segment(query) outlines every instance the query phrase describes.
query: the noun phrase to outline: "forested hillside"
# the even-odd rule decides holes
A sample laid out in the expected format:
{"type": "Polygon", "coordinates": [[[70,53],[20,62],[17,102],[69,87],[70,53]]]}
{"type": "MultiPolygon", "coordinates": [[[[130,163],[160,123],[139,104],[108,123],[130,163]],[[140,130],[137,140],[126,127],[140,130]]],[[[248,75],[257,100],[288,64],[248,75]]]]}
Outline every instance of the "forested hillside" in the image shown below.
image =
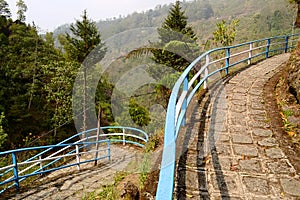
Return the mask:
{"type": "MultiPolygon", "coordinates": [[[[25,24],[27,7],[23,0],[18,0],[18,16],[16,20],[12,19],[8,4],[5,0],[0,0],[0,112],[0,150],[37,145],[51,144],[77,132],[73,121],[72,100],[72,95],[75,78],[85,58],[97,45],[101,54],[97,61],[101,60],[108,53],[106,47],[110,46],[117,56],[124,55],[132,50],[150,43],[157,42],[159,37],[164,40],[164,25],[173,30],[172,23],[165,23],[165,19],[173,5],[159,5],[152,9],[141,13],[134,13],[127,16],[95,22],[88,18],[88,13],[84,11],[82,18],[71,25],[64,25],[58,28],[54,32],[40,35],[35,24],[25,24]],[[129,30],[143,28],[133,32],[129,30]]],[[[180,2],[180,18],[183,29],[179,32],[183,35],[187,34],[193,40],[188,42],[190,47],[200,53],[208,48],[212,48],[218,44],[213,42],[213,33],[216,29],[216,24],[223,20],[229,24],[237,18],[239,22],[233,40],[236,43],[259,38],[284,34],[294,32],[293,25],[296,9],[285,0],[195,0],[180,2]]],[[[101,125],[113,124],[117,120],[113,118],[110,103],[115,84],[103,77],[96,88],[96,107],[88,109],[96,109],[100,106],[102,110],[101,125]]],[[[140,125],[147,125],[149,121],[149,114],[148,110],[151,105],[140,105],[133,97],[127,106],[131,113],[132,120],[140,125]]],[[[189,61],[161,51],[151,51],[155,56],[154,61],[161,64],[172,64],[174,57],[177,65],[187,65],[189,61]]],[[[138,59],[134,61],[110,59],[114,61],[110,66],[111,71],[115,71],[114,78],[118,79],[118,75],[137,65],[138,59]]],[[[163,101],[166,107],[168,90],[157,89],[166,93],[161,97],[150,97],[144,96],[140,99],[146,99],[150,102],[163,101]]],[[[182,44],[171,40],[159,43],[164,46],[182,44]]],[[[78,113],[85,112],[86,107],[80,107],[78,113]]],[[[149,88],[142,88],[141,92],[147,92],[149,88]]],[[[83,123],[83,129],[87,126],[83,123]]]]}
{"type": "MultiPolygon", "coordinates": [[[[296,9],[286,0],[194,0],[192,1],[183,1],[182,6],[188,18],[188,22],[192,25],[199,39],[199,42],[202,43],[212,36],[212,33],[215,28],[215,24],[222,19],[229,21],[235,18],[240,19],[240,24],[238,28],[237,38],[236,42],[245,41],[274,35],[278,35],[292,32],[293,24],[295,19],[296,9]]],[[[151,9],[142,13],[134,13],[127,16],[121,16],[118,18],[103,20],[97,22],[97,26],[102,34],[104,40],[118,33],[135,28],[148,27],[159,27],[167,15],[168,11],[171,7],[171,5],[159,5],[152,9],[151,9]]],[[[54,35],[58,35],[67,31],[69,26],[68,23],[58,28],[54,31],[54,35]]],[[[148,33],[148,37],[152,39],[151,35],[156,33],[154,28],[152,32],[148,33]]]]}

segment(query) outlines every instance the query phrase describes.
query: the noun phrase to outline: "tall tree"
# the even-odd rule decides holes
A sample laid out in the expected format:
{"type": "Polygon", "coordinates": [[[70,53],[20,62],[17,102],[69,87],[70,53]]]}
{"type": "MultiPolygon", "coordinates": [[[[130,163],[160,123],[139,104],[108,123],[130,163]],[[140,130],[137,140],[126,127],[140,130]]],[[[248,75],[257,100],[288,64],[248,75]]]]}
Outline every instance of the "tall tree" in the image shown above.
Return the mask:
{"type": "Polygon", "coordinates": [[[4,0],[0,0],[0,16],[9,17],[11,17],[11,13],[7,2],[4,0]]]}
{"type": "Polygon", "coordinates": [[[25,14],[28,8],[27,7],[27,6],[23,0],[18,0],[16,4],[17,8],[18,8],[17,13],[17,20],[22,21],[20,22],[25,22],[26,18],[25,14]]]}
{"type": "Polygon", "coordinates": [[[65,61],[52,61],[47,64],[42,66],[42,68],[44,75],[48,79],[44,82],[44,86],[43,88],[47,96],[46,97],[48,105],[53,109],[53,114],[51,118],[54,129],[54,140],[57,136],[57,128],[66,123],[72,120],[73,115],[72,114],[72,92],[74,81],[76,77],[77,73],[79,67],[77,62],[65,61]]]}
{"type": "Polygon", "coordinates": [[[188,19],[181,7],[179,1],[176,2],[169,11],[168,15],[160,28],[157,29],[159,36],[160,42],[159,46],[163,47],[165,49],[158,49],[152,51],[153,55],[153,60],[158,63],[168,66],[180,71],[184,70],[190,62],[180,54],[188,55],[189,54],[193,54],[195,50],[197,37],[192,28],[192,27],[188,26],[187,19],[188,19]],[[182,52],[177,52],[178,50],[182,52]],[[175,53],[171,51],[175,51],[175,53]]]}
{"type": "Polygon", "coordinates": [[[86,114],[87,108],[87,76],[86,71],[87,73],[87,67],[94,65],[100,61],[104,57],[106,50],[105,44],[101,40],[101,36],[95,24],[92,20],[88,19],[86,10],[85,9],[81,21],[77,20],[76,19],[76,23],[71,25],[70,29],[73,35],[66,34],[67,43],[65,47],[66,52],[69,59],[77,61],[79,63],[83,64],[84,69],[83,74],[83,92],[84,90],[83,99],[83,131],[86,131],[87,125],[87,118],[86,114]]]}
{"type": "Polygon", "coordinates": [[[72,35],[66,34],[67,43],[65,46],[65,48],[68,58],[76,61],[83,64],[88,55],[90,60],[85,64],[94,64],[100,61],[104,57],[106,50],[105,44],[101,40],[101,36],[96,26],[95,22],[89,19],[88,18],[86,10],[85,9],[82,16],[82,20],[76,20],[76,23],[71,25],[70,28],[72,35]],[[93,51],[96,57],[92,57],[89,54],[93,51]]]}

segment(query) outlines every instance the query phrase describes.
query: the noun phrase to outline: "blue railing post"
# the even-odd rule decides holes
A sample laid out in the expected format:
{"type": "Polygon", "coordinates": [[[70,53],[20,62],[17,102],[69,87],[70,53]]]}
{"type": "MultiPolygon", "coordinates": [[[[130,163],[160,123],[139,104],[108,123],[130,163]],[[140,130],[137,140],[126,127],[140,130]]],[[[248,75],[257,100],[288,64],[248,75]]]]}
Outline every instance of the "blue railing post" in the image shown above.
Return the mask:
{"type": "Polygon", "coordinates": [[[269,39],[267,40],[266,53],[266,58],[269,58],[269,53],[271,41],[271,39],[269,39]]]}
{"type": "Polygon", "coordinates": [[[12,154],[12,164],[14,165],[13,169],[14,175],[15,186],[18,191],[20,186],[19,183],[18,168],[16,153],[14,151],[12,154]]]}
{"type": "Polygon", "coordinates": [[[230,58],[230,48],[226,48],[226,74],[227,76],[229,72],[230,58]]]}
{"type": "Polygon", "coordinates": [[[288,46],[289,40],[289,36],[286,36],[285,41],[285,53],[289,52],[288,51],[288,48],[289,44],[288,46]]]}
{"type": "MultiPolygon", "coordinates": [[[[185,126],[186,122],[186,116],[187,102],[187,98],[186,96],[183,102],[182,109],[183,113],[185,113],[183,118],[181,126],[185,126]]],[[[188,77],[189,76],[185,77],[183,87],[183,91],[187,93],[188,91],[188,77]]]]}
{"type": "Polygon", "coordinates": [[[110,150],[111,152],[110,147],[110,138],[107,143],[108,147],[108,161],[111,161],[111,153],[110,150]]]}

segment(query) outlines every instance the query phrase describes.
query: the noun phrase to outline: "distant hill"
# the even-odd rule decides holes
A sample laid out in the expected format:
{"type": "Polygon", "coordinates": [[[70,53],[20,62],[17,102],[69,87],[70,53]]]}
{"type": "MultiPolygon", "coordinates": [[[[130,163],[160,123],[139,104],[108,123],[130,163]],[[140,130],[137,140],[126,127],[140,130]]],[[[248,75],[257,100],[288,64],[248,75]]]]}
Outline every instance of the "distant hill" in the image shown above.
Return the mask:
{"type": "MultiPolygon", "coordinates": [[[[292,32],[295,13],[295,8],[289,4],[287,0],[194,0],[192,1],[183,1],[182,6],[185,11],[190,23],[196,32],[199,39],[199,43],[201,44],[211,37],[217,22],[223,19],[229,21],[235,18],[240,19],[240,24],[238,28],[236,43],[242,42],[254,39],[276,35],[284,34],[292,32]]],[[[140,13],[135,12],[125,17],[122,17],[98,21],[97,26],[102,36],[103,40],[105,40],[119,33],[132,34],[132,31],[127,31],[129,30],[139,28],[147,28],[147,31],[142,33],[142,37],[146,40],[142,43],[138,35],[129,35],[128,37],[135,37],[134,43],[126,44],[129,49],[140,46],[146,41],[151,40],[156,37],[156,27],[160,27],[166,16],[172,4],[168,5],[159,5],[154,8],[144,12],[140,13]]],[[[64,25],[59,27],[54,32],[54,36],[68,32],[69,24],[64,25]]],[[[117,46],[124,46],[120,40],[117,46]]],[[[128,40],[122,42],[128,42],[128,40]]]]}

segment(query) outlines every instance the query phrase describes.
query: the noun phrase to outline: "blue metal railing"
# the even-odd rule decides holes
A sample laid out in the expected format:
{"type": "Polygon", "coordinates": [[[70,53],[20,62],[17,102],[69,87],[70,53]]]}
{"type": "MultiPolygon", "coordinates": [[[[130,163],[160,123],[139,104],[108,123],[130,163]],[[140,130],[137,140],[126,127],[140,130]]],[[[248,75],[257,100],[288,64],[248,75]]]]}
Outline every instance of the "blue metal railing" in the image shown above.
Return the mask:
{"type": "Polygon", "coordinates": [[[79,170],[81,164],[92,162],[107,158],[110,160],[110,143],[123,143],[124,145],[127,143],[143,147],[148,141],[148,134],[141,130],[132,127],[112,126],[107,126],[100,129],[107,132],[99,135],[97,141],[97,128],[78,133],[67,139],[55,145],[32,147],[0,152],[0,158],[11,156],[12,163],[4,167],[0,168],[0,186],[4,186],[0,193],[1,193],[10,188],[15,187],[19,190],[20,182],[24,181],[26,178],[51,172],[70,167],[77,166],[79,170]],[[35,155],[21,162],[18,162],[18,156],[22,153],[28,154],[33,152],[35,155]],[[89,153],[95,153],[95,158],[80,161],[80,155],[86,154],[89,153]],[[76,158],[76,163],[70,163],[58,162],[65,158],[72,158],[76,158]],[[107,147],[95,150],[90,146],[97,144],[107,144],[107,147]],[[98,152],[106,152],[102,156],[98,156],[98,152]],[[82,138],[75,142],[71,142],[77,137],[82,138]],[[39,154],[34,152],[41,151],[39,154]],[[21,170],[20,168],[25,168],[21,170]]]}
{"type": "Polygon", "coordinates": [[[193,61],[182,74],[175,84],[172,90],[168,105],[167,112],[164,136],[164,146],[159,179],[156,196],[156,200],[169,200],[173,198],[174,186],[174,180],[176,160],[176,141],[181,126],[185,124],[185,117],[187,108],[193,97],[200,87],[207,88],[209,78],[218,73],[224,71],[227,75],[231,67],[239,65],[250,65],[253,60],[258,61],[269,58],[271,56],[282,53],[285,53],[295,46],[297,40],[300,34],[295,34],[291,35],[273,37],[244,43],[232,46],[213,49],[203,54],[193,61]],[[189,80],[188,78],[193,69],[200,65],[201,69],[189,80]],[[195,81],[201,78],[199,82],[195,81]]]}

